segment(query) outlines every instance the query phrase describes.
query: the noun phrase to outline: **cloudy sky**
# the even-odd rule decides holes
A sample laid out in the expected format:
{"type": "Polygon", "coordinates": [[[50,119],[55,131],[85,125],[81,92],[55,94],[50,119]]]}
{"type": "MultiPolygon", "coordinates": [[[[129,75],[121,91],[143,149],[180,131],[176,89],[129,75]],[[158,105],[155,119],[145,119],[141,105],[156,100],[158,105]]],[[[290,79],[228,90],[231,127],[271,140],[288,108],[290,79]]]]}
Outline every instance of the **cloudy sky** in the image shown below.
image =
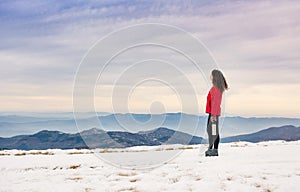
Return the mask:
{"type": "MultiPolygon", "coordinates": [[[[76,72],[83,57],[92,45],[109,33],[128,26],[146,23],[159,23],[174,26],[186,31],[201,41],[209,50],[217,62],[218,67],[223,71],[230,86],[230,90],[225,95],[222,110],[227,115],[254,116],[275,116],[300,117],[300,54],[300,2],[296,1],[145,1],[50,1],[38,0],[18,1],[0,1],[0,21],[1,25],[0,36],[0,101],[1,111],[73,111],[73,84],[76,72]]],[[[100,82],[96,90],[95,99],[96,111],[119,112],[125,112],[130,108],[129,112],[158,112],[162,109],[169,112],[176,112],[182,109],[175,90],[169,86],[162,86],[161,82],[152,81],[142,84],[132,91],[126,105],[119,105],[122,100],[112,100],[110,95],[104,92],[111,90],[114,85],[107,83],[103,86],[100,82]],[[118,106],[124,106],[112,110],[112,104],[118,106]]],[[[110,78],[119,76],[124,68],[119,61],[110,67],[103,77],[110,78]]],[[[200,113],[204,110],[207,88],[199,85],[200,90],[197,95],[200,113]]],[[[192,68],[187,65],[181,67],[186,75],[197,80],[192,68]]],[[[197,113],[192,108],[185,108],[184,112],[191,113],[197,113]]],[[[127,75],[123,83],[135,75],[133,70],[132,75],[127,75]]],[[[168,72],[170,81],[176,77],[168,72]]],[[[154,64],[149,63],[145,66],[144,71],[150,70],[146,67],[154,64]]],[[[178,86],[184,82],[177,78],[178,86]]],[[[187,91],[185,94],[194,94],[187,91]]]]}

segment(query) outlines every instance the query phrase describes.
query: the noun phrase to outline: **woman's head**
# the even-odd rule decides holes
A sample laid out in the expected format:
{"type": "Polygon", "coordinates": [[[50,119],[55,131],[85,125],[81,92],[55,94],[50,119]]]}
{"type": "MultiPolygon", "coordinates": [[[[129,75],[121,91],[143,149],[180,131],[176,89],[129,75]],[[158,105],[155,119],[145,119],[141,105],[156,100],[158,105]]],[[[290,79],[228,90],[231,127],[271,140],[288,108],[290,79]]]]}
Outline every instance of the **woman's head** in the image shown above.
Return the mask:
{"type": "Polygon", "coordinates": [[[214,69],[211,73],[211,78],[213,85],[217,87],[222,93],[223,91],[228,89],[228,85],[224,76],[221,71],[220,71],[216,69],[214,69]]]}

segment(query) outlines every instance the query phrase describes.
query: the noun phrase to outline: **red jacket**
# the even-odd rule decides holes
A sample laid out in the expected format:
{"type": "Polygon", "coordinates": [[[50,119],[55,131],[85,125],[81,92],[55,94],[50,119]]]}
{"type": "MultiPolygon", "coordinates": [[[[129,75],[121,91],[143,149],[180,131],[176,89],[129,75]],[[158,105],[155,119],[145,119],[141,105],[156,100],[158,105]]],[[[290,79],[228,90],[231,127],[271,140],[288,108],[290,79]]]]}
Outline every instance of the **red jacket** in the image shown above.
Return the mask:
{"type": "Polygon", "coordinates": [[[210,90],[207,96],[206,111],[206,113],[209,113],[213,115],[214,116],[220,116],[221,111],[221,107],[220,107],[222,99],[222,93],[217,87],[213,86],[210,90]]]}

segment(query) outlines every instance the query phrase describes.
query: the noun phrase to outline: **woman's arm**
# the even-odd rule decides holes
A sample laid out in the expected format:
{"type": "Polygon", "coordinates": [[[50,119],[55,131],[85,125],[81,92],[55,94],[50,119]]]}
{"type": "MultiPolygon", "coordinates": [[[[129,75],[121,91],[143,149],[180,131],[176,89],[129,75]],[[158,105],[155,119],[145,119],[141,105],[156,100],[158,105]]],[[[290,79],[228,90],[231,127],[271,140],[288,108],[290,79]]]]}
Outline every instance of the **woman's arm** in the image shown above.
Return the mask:
{"type": "Polygon", "coordinates": [[[219,115],[220,115],[220,108],[222,96],[222,93],[215,87],[213,87],[211,94],[211,119],[212,121],[216,121],[216,116],[219,115]]]}

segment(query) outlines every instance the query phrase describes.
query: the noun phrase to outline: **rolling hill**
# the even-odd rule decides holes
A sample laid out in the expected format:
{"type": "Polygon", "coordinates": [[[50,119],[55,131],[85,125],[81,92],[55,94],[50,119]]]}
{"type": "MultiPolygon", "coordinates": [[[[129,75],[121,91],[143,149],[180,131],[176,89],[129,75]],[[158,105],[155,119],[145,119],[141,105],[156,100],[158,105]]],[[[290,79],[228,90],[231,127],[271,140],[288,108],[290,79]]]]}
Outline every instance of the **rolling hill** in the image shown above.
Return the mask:
{"type": "MultiPolygon", "coordinates": [[[[44,130],[31,135],[22,135],[6,138],[0,138],[0,149],[20,149],[24,150],[41,149],[50,149],[57,148],[61,149],[84,148],[122,148],[136,146],[150,146],[166,144],[196,144],[207,143],[206,139],[163,127],[162,127],[148,131],[141,131],[136,133],[117,131],[105,131],[100,129],[94,128],[73,134],[65,133],[58,131],[52,131],[44,130]]],[[[275,140],[282,140],[289,141],[300,140],[300,127],[297,127],[290,125],[279,127],[273,127],[249,134],[238,135],[230,137],[221,138],[221,142],[225,143],[239,141],[255,142],[275,140]]]]}

